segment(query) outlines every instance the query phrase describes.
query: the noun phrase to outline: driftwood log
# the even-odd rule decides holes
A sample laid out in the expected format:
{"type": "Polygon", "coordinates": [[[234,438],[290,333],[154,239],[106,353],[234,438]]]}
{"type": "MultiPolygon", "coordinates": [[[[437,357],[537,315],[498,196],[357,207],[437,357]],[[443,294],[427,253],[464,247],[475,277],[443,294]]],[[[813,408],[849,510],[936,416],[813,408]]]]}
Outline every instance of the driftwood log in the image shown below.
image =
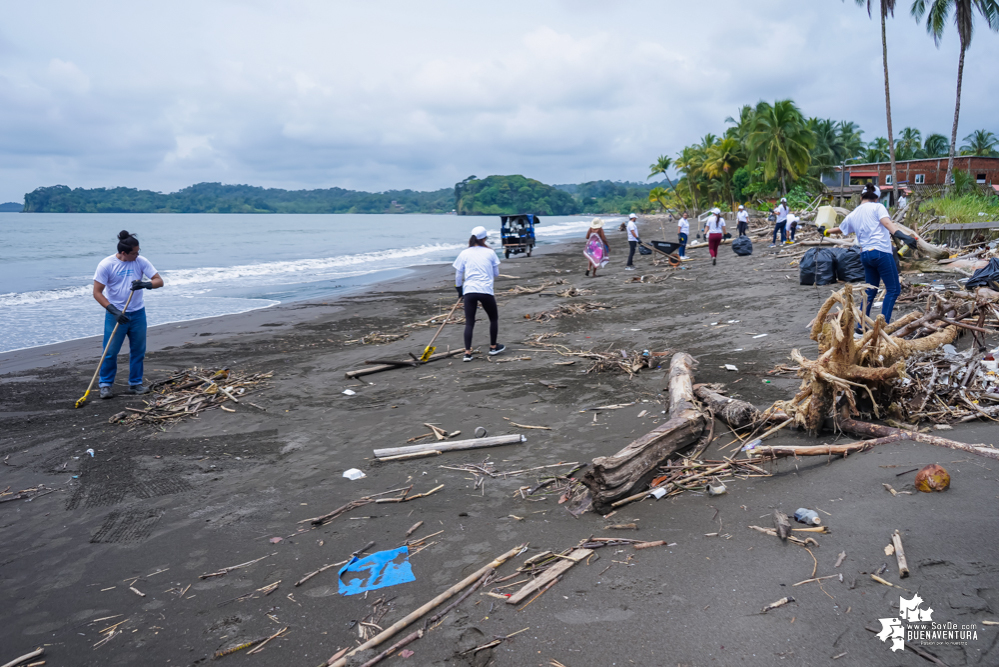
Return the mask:
{"type": "Polygon", "coordinates": [[[378,449],[373,450],[374,456],[380,459],[387,457],[392,457],[432,451],[439,452],[485,448],[526,442],[526,436],[519,434],[508,435],[453,441],[443,441],[417,445],[378,449]]]}
{"type": "Polygon", "coordinates": [[[994,459],[999,460],[999,449],[979,444],[967,444],[923,433],[888,427],[850,419],[843,419],[839,424],[840,428],[845,432],[866,437],[883,438],[894,436],[901,440],[910,440],[970,453],[994,459]]]}
{"type": "Polygon", "coordinates": [[[669,375],[669,393],[668,420],[649,433],[637,439],[612,456],[595,458],[581,478],[591,493],[594,505],[598,511],[605,511],[616,500],[634,492],[639,485],[647,484],[656,473],[658,467],[671,455],[696,443],[701,437],[707,426],[707,417],[695,406],[692,386],[695,362],[691,356],[685,353],[676,353],[671,360],[669,375]]]}
{"type": "Polygon", "coordinates": [[[717,385],[699,384],[693,387],[695,394],[715,416],[720,419],[732,428],[739,429],[757,423],[761,420],[761,412],[750,403],[725,396],[716,390],[717,385]]]}

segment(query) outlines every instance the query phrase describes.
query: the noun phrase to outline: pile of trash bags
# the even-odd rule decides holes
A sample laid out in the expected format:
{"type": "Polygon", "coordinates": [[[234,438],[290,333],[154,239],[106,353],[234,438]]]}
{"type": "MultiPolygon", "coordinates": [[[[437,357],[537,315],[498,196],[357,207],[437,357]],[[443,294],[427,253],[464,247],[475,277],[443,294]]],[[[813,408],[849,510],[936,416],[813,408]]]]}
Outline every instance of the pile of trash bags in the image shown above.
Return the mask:
{"type": "Polygon", "coordinates": [[[861,250],[859,246],[824,248],[823,247],[809,249],[802,258],[799,265],[799,285],[826,285],[838,282],[861,283],[865,282],[865,274],[861,258],[861,250]]]}

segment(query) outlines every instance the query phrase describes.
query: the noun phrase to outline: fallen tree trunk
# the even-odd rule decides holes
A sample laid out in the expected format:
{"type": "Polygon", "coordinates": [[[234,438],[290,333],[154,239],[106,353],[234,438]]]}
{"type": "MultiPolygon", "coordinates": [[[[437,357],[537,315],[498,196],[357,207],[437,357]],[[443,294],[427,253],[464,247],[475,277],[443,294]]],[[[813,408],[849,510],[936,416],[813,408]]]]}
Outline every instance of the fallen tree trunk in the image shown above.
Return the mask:
{"type": "Polygon", "coordinates": [[[742,428],[761,421],[761,412],[750,403],[725,396],[714,390],[712,385],[699,384],[694,387],[694,393],[711,411],[718,418],[734,429],[742,428]]]}
{"type": "Polygon", "coordinates": [[[876,438],[884,438],[892,436],[897,436],[899,440],[910,440],[961,451],[999,460],[999,449],[981,444],[966,444],[927,434],[888,427],[855,420],[847,418],[840,421],[839,426],[843,431],[857,435],[876,438]]]}
{"type": "Polygon", "coordinates": [[[658,466],[674,453],[696,443],[702,435],[707,425],[706,416],[695,407],[692,387],[694,359],[685,353],[677,353],[672,358],[669,376],[669,419],[648,434],[637,439],[612,456],[595,458],[589,469],[582,475],[581,480],[591,492],[594,505],[599,511],[605,510],[616,500],[629,494],[639,485],[647,483],[656,472],[658,466]]]}

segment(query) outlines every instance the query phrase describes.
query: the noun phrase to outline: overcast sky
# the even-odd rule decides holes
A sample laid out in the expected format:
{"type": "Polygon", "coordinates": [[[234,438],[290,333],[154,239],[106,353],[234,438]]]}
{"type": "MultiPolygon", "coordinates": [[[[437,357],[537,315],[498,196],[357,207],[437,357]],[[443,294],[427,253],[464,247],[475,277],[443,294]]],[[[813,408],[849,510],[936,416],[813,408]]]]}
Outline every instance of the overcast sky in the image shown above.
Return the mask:
{"type": "MultiPolygon", "coordinates": [[[[298,189],[335,186],[366,190],[447,188],[466,176],[519,173],[553,184],[601,179],[644,180],[657,154],[673,154],[708,132],[721,133],[742,104],[790,97],[809,115],[856,121],[869,139],[886,134],[879,25],[851,0],[714,0],[694,3],[569,0],[488,3],[413,1],[344,2],[335,0],[118,2],[98,0],[6,0],[0,25],[0,201],[19,201],[36,186],[63,184],[73,187],[128,186],[168,192],[204,180],[298,189]]],[[[888,27],[894,125],[950,135],[959,44],[950,25],[940,48],[902,9],[888,27]]],[[[959,138],[980,127],[999,133],[995,107],[999,78],[999,36],[979,28],[966,61],[959,138]]]]}

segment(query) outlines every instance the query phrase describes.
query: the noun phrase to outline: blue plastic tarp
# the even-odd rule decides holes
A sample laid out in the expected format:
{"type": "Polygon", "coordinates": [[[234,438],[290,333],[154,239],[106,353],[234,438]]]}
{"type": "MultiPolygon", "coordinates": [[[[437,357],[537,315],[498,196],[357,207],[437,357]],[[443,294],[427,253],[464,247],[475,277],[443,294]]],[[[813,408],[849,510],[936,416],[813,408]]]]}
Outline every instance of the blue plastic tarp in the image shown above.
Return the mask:
{"type": "Polygon", "coordinates": [[[344,595],[353,595],[381,588],[414,581],[415,577],[408,559],[408,547],[404,546],[397,549],[378,552],[360,559],[354,557],[339,572],[339,594],[344,595]]]}

